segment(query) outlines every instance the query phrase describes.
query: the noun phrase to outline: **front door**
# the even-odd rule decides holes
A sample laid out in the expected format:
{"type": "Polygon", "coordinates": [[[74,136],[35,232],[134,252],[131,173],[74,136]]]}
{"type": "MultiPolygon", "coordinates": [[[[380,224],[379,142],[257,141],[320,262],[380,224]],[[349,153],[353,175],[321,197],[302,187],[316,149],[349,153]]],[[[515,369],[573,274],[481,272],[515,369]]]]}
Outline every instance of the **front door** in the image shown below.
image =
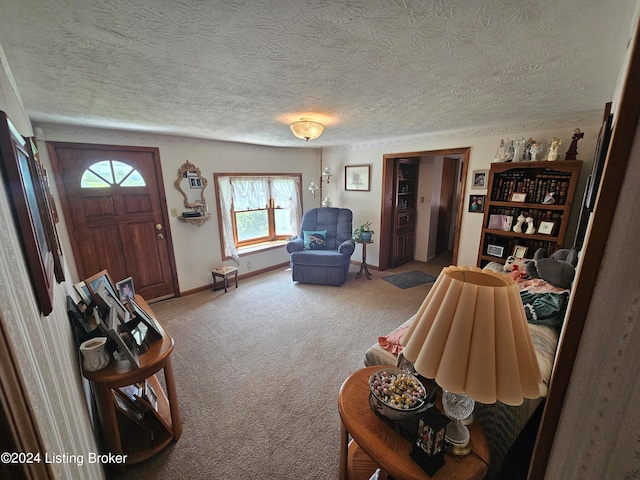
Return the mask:
{"type": "Polygon", "coordinates": [[[48,142],[50,154],[60,195],[77,269],[81,280],[106,269],[114,282],[132,277],[135,291],[149,301],[175,296],[178,290],[175,263],[168,220],[158,149],[143,147],[122,147],[52,142],[48,142]]]}

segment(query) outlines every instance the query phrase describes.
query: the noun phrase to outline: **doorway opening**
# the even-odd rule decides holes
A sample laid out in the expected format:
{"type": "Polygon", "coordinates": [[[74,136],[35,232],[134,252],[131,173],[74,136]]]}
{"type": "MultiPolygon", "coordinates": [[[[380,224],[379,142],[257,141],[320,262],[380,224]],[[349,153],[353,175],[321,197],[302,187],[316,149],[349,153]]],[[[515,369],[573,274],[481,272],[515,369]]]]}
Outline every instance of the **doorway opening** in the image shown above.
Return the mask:
{"type": "Polygon", "coordinates": [[[420,158],[420,182],[425,183],[432,182],[435,177],[441,179],[432,193],[430,202],[419,193],[418,210],[423,210],[422,216],[430,216],[432,222],[421,222],[419,212],[416,233],[416,258],[425,261],[451,250],[451,265],[457,262],[462,214],[464,203],[463,199],[466,183],[466,176],[469,162],[470,146],[451,149],[384,154],[383,161],[382,196],[379,270],[386,270],[392,266],[394,244],[393,240],[396,226],[394,219],[394,199],[396,180],[395,175],[397,162],[402,159],[411,158],[420,158]],[[430,229],[429,223],[434,223],[430,229]],[[442,204],[443,210],[439,211],[442,204]]]}

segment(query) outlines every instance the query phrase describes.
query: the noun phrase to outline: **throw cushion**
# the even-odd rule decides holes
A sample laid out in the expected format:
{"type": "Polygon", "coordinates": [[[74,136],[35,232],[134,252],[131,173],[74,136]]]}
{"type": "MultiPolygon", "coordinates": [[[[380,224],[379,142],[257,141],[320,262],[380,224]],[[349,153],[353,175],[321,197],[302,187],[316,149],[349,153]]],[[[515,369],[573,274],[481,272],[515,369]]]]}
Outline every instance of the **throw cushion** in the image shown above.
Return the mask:
{"type": "Polygon", "coordinates": [[[324,241],[326,240],[327,230],[319,231],[305,231],[307,230],[303,231],[304,249],[308,249],[307,250],[311,249],[310,244],[311,237],[317,235],[322,237],[322,243],[324,246],[324,241]]]}
{"type": "Polygon", "coordinates": [[[314,234],[309,236],[309,248],[312,250],[325,250],[326,248],[326,241],[325,243],[326,238],[325,236],[318,233],[314,234]]]}
{"type": "Polygon", "coordinates": [[[405,326],[385,336],[378,337],[378,342],[381,347],[396,355],[398,355],[403,349],[403,345],[401,344],[401,340],[409,326],[405,326]]]}

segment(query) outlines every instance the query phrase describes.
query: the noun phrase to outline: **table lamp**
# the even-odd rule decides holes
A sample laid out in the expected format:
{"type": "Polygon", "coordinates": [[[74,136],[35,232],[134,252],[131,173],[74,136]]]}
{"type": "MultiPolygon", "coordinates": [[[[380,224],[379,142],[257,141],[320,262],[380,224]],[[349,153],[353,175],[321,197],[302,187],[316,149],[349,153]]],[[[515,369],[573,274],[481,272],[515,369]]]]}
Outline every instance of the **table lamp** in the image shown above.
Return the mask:
{"type": "Polygon", "coordinates": [[[443,390],[443,407],[453,421],[447,428],[447,442],[452,453],[465,454],[470,453],[469,432],[461,421],[473,411],[474,401],[489,404],[500,401],[508,405],[521,405],[524,398],[539,398],[541,376],[518,287],[513,279],[501,273],[482,270],[476,267],[463,267],[452,266],[444,268],[423,302],[401,341],[404,346],[403,355],[414,364],[414,368],[420,375],[434,380],[443,390]]]}

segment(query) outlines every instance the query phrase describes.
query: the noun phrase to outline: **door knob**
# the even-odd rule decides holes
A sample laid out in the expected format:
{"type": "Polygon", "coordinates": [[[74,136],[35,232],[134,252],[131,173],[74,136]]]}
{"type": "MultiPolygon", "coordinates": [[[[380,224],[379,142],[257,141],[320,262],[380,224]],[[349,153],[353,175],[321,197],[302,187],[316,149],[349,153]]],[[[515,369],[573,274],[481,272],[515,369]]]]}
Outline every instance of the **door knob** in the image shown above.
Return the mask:
{"type": "Polygon", "coordinates": [[[164,239],[164,235],[161,233],[156,236],[160,239],[164,239]]]}
{"type": "Polygon", "coordinates": [[[156,225],[156,229],[158,230],[162,230],[163,228],[162,224],[157,223],[159,224],[156,225]]]}

